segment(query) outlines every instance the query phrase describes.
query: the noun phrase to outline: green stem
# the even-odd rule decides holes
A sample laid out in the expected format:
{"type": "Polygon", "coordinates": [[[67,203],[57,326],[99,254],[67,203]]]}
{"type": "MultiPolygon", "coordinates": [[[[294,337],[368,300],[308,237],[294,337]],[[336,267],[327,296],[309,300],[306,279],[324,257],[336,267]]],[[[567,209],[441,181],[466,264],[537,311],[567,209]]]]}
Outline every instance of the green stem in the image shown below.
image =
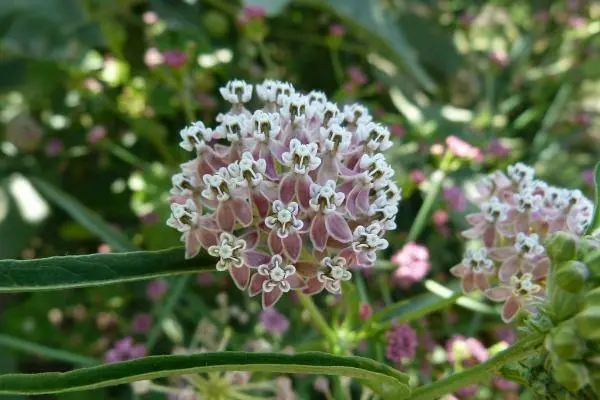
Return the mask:
{"type": "Polygon", "coordinates": [[[341,65],[339,51],[335,49],[332,49],[331,54],[332,65],[334,73],[334,75],[339,86],[340,85],[344,82],[344,74],[343,69],[341,65]]]}
{"type": "Polygon", "coordinates": [[[98,360],[69,352],[64,350],[56,349],[3,334],[0,334],[0,346],[30,354],[55,360],[70,363],[76,366],[92,366],[100,364],[98,360]]]}
{"type": "Polygon", "coordinates": [[[443,182],[446,177],[449,165],[453,157],[451,152],[447,150],[440,164],[440,167],[432,174],[429,191],[418,213],[406,239],[407,242],[415,241],[423,230],[438,195],[442,187],[443,182]]]}
{"type": "Polygon", "coordinates": [[[267,71],[267,76],[277,76],[277,65],[272,59],[269,52],[265,46],[263,41],[256,42],[256,44],[260,57],[267,71]]]}
{"type": "Polygon", "coordinates": [[[318,309],[310,296],[304,294],[297,290],[298,299],[299,297],[300,302],[304,308],[309,314],[314,325],[331,343],[335,343],[337,339],[337,336],[327,323],[325,319],[321,313],[318,309]]]}
{"type": "Polygon", "coordinates": [[[544,339],[544,334],[539,333],[528,337],[521,340],[514,345],[485,362],[458,374],[454,374],[442,379],[416,389],[409,398],[409,400],[428,400],[435,399],[471,384],[483,381],[497,375],[499,370],[506,364],[524,359],[539,350],[537,346],[541,345],[544,339]]]}

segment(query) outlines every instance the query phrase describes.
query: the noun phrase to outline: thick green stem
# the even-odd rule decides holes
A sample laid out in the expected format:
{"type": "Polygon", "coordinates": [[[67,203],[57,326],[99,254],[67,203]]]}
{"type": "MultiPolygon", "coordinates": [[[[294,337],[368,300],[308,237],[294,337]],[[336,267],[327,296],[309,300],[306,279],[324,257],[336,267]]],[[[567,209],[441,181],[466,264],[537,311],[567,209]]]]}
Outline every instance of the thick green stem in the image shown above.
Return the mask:
{"type": "Polygon", "coordinates": [[[446,177],[447,171],[453,157],[451,152],[447,151],[442,160],[439,169],[432,174],[429,191],[412,225],[406,240],[408,242],[415,241],[424,229],[436,199],[442,187],[443,182],[446,177]]]}
{"type": "Polygon", "coordinates": [[[337,335],[335,333],[327,323],[325,319],[314,303],[311,297],[304,294],[297,290],[297,295],[301,303],[304,308],[309,314],[314,325],[331,343],[335,343],[337,335]]]}
{"type": "Polygon", "coordinates": [[[451,393],[459,389],[491,378],[497,375],[500,368],[509,363],[521,360],[538,351],[544,339],[544,334],[539,333],[525,338],[521,340],[514,345],[485,362],[458,374],[454,374],[442,379],[416,389],[409,398],[409,400],[427,400],[436,399],[446,394],[451,393]]]}

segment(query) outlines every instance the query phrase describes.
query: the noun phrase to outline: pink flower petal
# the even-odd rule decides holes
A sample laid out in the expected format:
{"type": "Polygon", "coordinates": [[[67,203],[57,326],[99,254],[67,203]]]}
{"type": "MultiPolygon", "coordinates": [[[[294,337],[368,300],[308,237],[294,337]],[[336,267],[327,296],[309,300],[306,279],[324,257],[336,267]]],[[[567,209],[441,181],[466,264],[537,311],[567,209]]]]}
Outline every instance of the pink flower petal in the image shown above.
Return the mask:
{"type": "Polygon", "coordinates": [[[324,284],[319,281],[316,277],[313,277],[306,282],[306,286],[303,290],[303,293],[309,295],[313,295],[319,293],[323,290],[324,286],[324,284]]]}
{"type": "Polygon", "coordinates": [[[217,222],[221,230],[231,232],[235,224],[235,217],[229,201],[219,203],[216,213],[217,218],[217,222]]]}
{"type": "Polygon", "coordinates": [[[525,232],[525,233],[529,232],[529,218],[527,214],[519,214],[516,218],[515,222],[515,226],[516,232],[525,232]]]}
{"type": "Polygon", "coordinates": [[[262,297],[262,304],[263,308],[269,308],[276,304],[282,296],[283,292],[277,287],[276,287],[270,292],[263,292],[262,297]]]}
{"type": "Polygon", "coordinates": [[[450,269],[450,273],[456,277],[464,277],[471,269],[467,266],[466,266],[461,263],[454,266],[450,269]]]}
{"type": "Polygon", "coordinates": [[[283,247],[286,253],[291,260],[295,261],[298,259],[302,245],[302,241],[298,233],[290,233],[286,238],[282,239],[283,247]]]}
{"type": "Polygon", "coordinates": [[[535,263],[532,271],[533,277],[536,280],[542,279],[548,275],[550,266],[550,262],[549,258],[546,257],[535,263]]]}
{"type": "Polygon", "coordinates": [[[253,218],[252,208],[246,200],[242,199],[234,199],[231,207],[237,219],[241,225],[246,226],[251,225],[253,218]]]}
{"type": "Polygon", "coordinates": [[[502,318],[505,323],[510,323],[517,314],[521,306],[519,299],[514,295],[509,297],[503,307],[502,312],[502,318]]]}
{"type": "Polygon", "coordinates": [[[315,263],[304,261],[300,261],[295,264],[295,266],[297,273],[305,277],[314,277],[319,267],[319,265],[315,263]]]}
{"type": "Polygon", "coordinates": [[[261,292],[262,288],[263,282],[267,280],[267,277],[263,275],[257,273],[252,276],[252,277],[249,284],[248,291],[250,297],[254,296],[261,292]]]}
{"type": "Polygon", "coordinates": [[[289,148],[279,141],[273,140],[271,140],[270,142],[269,151],[270,149],[272,155],[282,164],[283,164],[283,160],[282,156],[284,152],[288,152],[289,148]]]}
{"type": "Polygon", "coordinates": [[[313,183],[311,178],[307,176],[301,177],[296,180],[296,194],[298,201],[302,208],[306,209],[310,209],[310,201],[311,197],[310,192],[310,185],[313,183]]]}
{"type": "Polygon", "coordinates": [[[325,221],[325,217],[320,213],[315,215],[312,221],[310,228],[310,238],[314,246],[317,250],[321,251],[325,249],[328,237],[325,221]]]}
{"type": "Polygon", "coordinates": [[[354,217],[358,217],[359,215],[359,210],[356,203],[356,199],[359,192],[359,188],[358,186],[354,186],[348,194],[346,198],[346,209],[351,216],[354,217]]]}
{"type": "Polygon", "coordinates": [[[325,225],[328,233],[336,240],[342,243],[347,243],[352,241],[353,237],[352,233],[346,221],[343,216],[336,212],[330,212],[325,215],[325,225]]]}
{"type": "Polygon", "coordinates": [[[318,172],[317,178],[317,182],[322,185],[328,180],[331,179],[336,180],[338,176],[337,164],[334,156],[328,155],[323,156],[321,165],[318,172]]]}
{"type": "Polygon", "coordinates": [[[293,274],[286,279],[289,283],[291,288],[294,289],[301,289],[305,287],[306,287],[306,282],[297,274],[293,274]]]}
{"type": "Polygon", "coordinates": [[[368,214],[370,206],[369,197],[370,188],[366,186],[364,186],[358,193],[356,199],[356,204],[359,210],[364,214],[368,214]]]}
{"type": "Polygon", "coordinates": [[[205,229],[200,229],[198,232],[198,237],[204,248],[207,248],[211,246],[219,244],[218,243],[218,238],[216,233],[205,229]]]}
{"type": "Polygon", "coordinates": [[[251,230],[241,236],[241,240],[242,239],[246,241],[246,249],[251,249],[255,248],[260,236],[258,231],[254,230],[251,230]]]}
{"type": "Polygon", "coordinates": [[[269,212],[270,204],[269,200],[261,193],[253,190],[252,195],[252,200],[254,205],[258,211],[258,213],[263,219],[267,217],[269,212]]]}
{"type": "Polygon", "coordinates": [[[257,267],[264,264],[268,264],[272,258],[267,254],[253,250],[247,250],[244,254],[246,264],[250,267],[256,268],[257,267]]]}
{"type": "Polygon", "coordinates": [[[277,254],[281,254],[283,251],[283,246],[281,238],[276,234],[276,230],[273,230],[269,233],[268,240],[269,247],[272,253],[277,254]]]}
{"type": "Polygon", "coordinates": [[[504,301],[512,295],[512,291],[511,288],[502,286],[503,287],[496,287],[486,290],[485,293],[488,298],[493,301],[504,301]]]}
{"type": "Polygon", "coordinates": [[[480,290],[484,293],[489,287],[490,286],[487,278],[484,273],[473,273],[475,286],[480,290]]]}
{"type": "Polygon", "coordinates": [[[465,216],[466,219],[469,224],[474,225],[479,225],[485,222],[485,217],[483,213],[472,213],[474,214],[469,214],[465,216]]]}
{"type": "Polygon", "coordinates": [[[188,259],[195,257],[199,253],[200,249],[200,241],[199,236],[197,231],[193,231],[188,233],[186,237],[185,248],[186,252],[185,254],[185,258],[188,259]]]}
{"type": "Polygon", "coordinates": [[[248,285],[250,277],[250,269],[244,265],[240,267],[235,267],[229,268],[230,274],[236,286],[241,290],[245,290],[248,285]]]}
{"type": "Polygon", "coordinates": [[[461,232],[462,236],[468,239],[476,239],[481,237],[483,233],[484,229],[483,225],[478,225],[472,228],[461,232]]]}
{"type": "Polygon", "coordinates": [[[505,282],[508,282],[512,276],[518,273],[520,268],[520,259],[516,256],[512,256],[504,261],[500,268],[499,273],[499,279],[505,282]]]}
{"type": "Polygon", "coordinates": [[[467,273],[463,278],[461,282],[461,286],[464,293],[467,294],[472,292],[476,290],[475,284],[474,277],[473,273],[467,273]]]}
{"type": "Polygon", "coordinates": [[[483,233],[483,241],[487,248],[493,246],[496,234],[496,231],[494,226],[490,225],[485,228],[485,229],[483,233]]]}
{"type": "Polygon", "coordinates": [[[505,260],[516,255],[516,250],[511,246],[509,247],[497,247],[489,248],[488,251],[488,257],[492,259],[492,260],[501,261],[505,260]]]}
{"type": "Polygon", "coordinates": [[[286,204],[290,202],[293,198],[295,193],[296,178],[294,174],[288,173],[290,174],[285,175],[280,183],[279,190],[279,196],[282,202],[286,204]]]}

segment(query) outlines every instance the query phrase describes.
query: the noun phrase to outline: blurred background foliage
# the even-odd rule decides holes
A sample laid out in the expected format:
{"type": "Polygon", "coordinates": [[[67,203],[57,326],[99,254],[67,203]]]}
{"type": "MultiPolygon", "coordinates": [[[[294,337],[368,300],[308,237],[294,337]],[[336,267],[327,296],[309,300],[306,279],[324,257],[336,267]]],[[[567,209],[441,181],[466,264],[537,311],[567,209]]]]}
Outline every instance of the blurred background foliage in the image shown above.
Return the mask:
{"type": "MultiPolygon", "coordinates": [[[[0,3],[0,258],[27,258],[66,254],[164,248],[177,245],[179,237],[164,224],[169,212],[167,200],[170,177],[187,155],[178,148],[179,130],[189,121],[200,119],[210,125],[224,104],[216,89],[233,77],[255,82],[268,78],[288,80],[301,90],[321,90],[340,103],[361,102],[392,129],[395,145],[389,152],[404,196],[389,255],[400,247],[429,188],[429,177],[439,164],[445,138],[454,134],[482,150],[483,159],[458,163],[443,184],[445,189],[456,187],[468,193],[473,174],[486,173],[519,160],[535,165],[541,177],[554,184],[591,190],[590,170],[600,153],[600,2],[581,0],[554,1],[269,0],[5,0],[0,3]]],[[[120,287],[47,294],[0,297],[1,332],[99,357],[112,339],[127,331],[125,316],[141,309],[156,313],[157,306],[145,301],[143,283],[120,287]]],[[[458,235],[466,209],[450,204],[447,196],[438,196],[433,215],[420,239],[430,250],[434,275],[443,280],[448,268],[459,260],[462,251],[458,235]]],[[[0,353],[0,370],[28,370],[65,368],[0,353]]],[[[201,314],[198,304],[185,304],[179,324],[188,325],[201,314]]],[[[188,291],[220,291],[218,284],[208,289],[195,286],[188,291]]],[[[465,320],[456,329],[472,329],[465,320]]]]}

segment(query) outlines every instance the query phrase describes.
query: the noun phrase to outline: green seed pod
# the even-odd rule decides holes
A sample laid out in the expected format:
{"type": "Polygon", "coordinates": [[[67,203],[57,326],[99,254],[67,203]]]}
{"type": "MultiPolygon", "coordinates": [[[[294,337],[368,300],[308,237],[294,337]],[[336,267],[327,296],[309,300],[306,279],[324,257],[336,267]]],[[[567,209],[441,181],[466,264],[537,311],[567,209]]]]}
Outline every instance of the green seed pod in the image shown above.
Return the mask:
{"type": "Polygon", "coordinates": [[[597,287],[585,294],[585,300],[587,305],[590,306],[600,306],[600,287],[597,287]]]}
{"type": "Polygon", "coordinates": [[[546,246],[547,253],[551,260],[561,262],[572,260],[575,258],[577,251],[578,238],[573,234],[566,232],[559,231],[551,235],[547,240],[545,244],[546,246]]]}
{"type": "Polygon", "coordinates": [[[584,260],[586,256],[596,250],[600,249],[600,240],[590,236],[588,236],[581,239],[578,245],[577,252],[577,260],[582,261],[584,260]]]}
{"type": "Polygon", "coordinates": [[[600,279],[600,249],[596,249],[585,255],[584,260],[585,265],[587,266],[592,276],[596,279],[600,279]]]}
{"type": "Polygon", "coordinates": [[[600,306],[590,306],[592,307],[587,307],[581,312],[575,316],[574,320],[578,331],[581,337],[593,341],[600,341],[600,306]]]}
{"type": "Polygon", "coordinates": [[[582,354],[584,346],[573,323],[567,322],[555,328],[551,334],[547,336],[546,345],[547,350],[559,357],[565,359],[572,359],[582,354]]]}
{"type": "Polygon", "coordinates": [[[583,364],[563,361],[554,366],[553,375],[557,382],[564,386],[568,390],[573,393],[575,393],[589,383],[589,375],[587,369],[583,364]]]}
{"type": "Polygon", "coordinates": [[[600,369],[598,369],[590,371],[590,385],[598,397],[599,399],[600,397],[600,369]]]}
{"type": "Polygon", "coordinates": [[[584,287],[589,274],[586,264],[581,262],[572,260],[559,265],[556,275],[556,282],[559,287],[570,293],[579,293],[584,287]]]}

